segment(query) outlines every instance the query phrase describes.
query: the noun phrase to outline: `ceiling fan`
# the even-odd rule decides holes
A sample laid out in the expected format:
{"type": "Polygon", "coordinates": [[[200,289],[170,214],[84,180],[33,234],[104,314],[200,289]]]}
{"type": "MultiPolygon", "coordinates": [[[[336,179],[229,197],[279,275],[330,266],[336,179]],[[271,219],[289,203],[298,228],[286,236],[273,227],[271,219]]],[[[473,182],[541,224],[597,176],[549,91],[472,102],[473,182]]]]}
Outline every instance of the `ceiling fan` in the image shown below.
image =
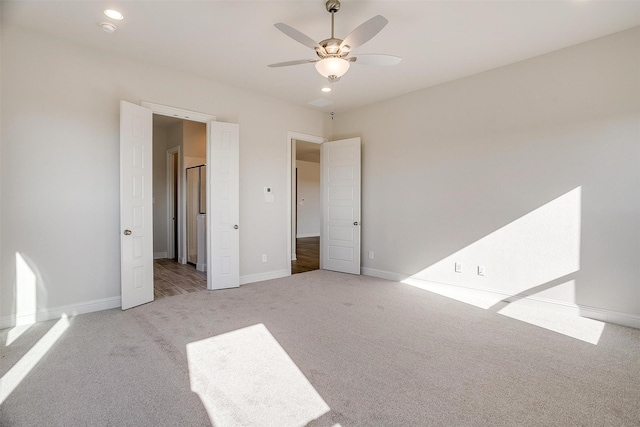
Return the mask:
{"type": "Polygon", "coordinates": [[[313,49],[319,58],[288,61],[269,65],[269,67],[281,67],[311,63],[315,63],[317,71],[332,83],[338,81],[348,71],[351,63],[370,65],[395,65],[402,61],[400,57],[390,55],[374,54],[361,54],[357,56],[348,56],[352,50],[364,44],[381,31],[389,21],[381,15],[373,17],[356,28],[343,40],[334,37],[334,14],[340,10],[340,0],[327,0],[326,5],[327,11],[331,13],[331,37],[327,39],[317,42],[306,35],[284,23],[276,23],[275,27],[298,42],[313,49]]]}

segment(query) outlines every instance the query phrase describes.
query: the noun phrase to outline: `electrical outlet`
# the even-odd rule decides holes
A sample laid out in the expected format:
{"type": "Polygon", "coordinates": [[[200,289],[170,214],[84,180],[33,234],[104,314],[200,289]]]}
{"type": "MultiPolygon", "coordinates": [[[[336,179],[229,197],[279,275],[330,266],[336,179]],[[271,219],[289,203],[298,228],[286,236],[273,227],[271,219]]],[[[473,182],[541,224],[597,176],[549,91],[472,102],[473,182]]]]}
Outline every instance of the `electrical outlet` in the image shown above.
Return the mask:
{"type": "Polygon", "coordinates": [[[267,260],[267,256],[268,255],[264,254],[262,256],[262,262],[265,262],[266,264],[267,260]]]}
{"type": "Polygon", "coordinates": [[[480,276],[484,276],[485,274],[485,267],[483,266],[478,266],[477,270],[477,274],[480,276]]]}
{"type": "Polygon", "coordinates": [[[370,259],[374,259],[374,253],[373,251],[369,251],[368,254],[368,258],[370,259]]]}
{"type": "Polygon", "coordinates": [[[457,262],[455,264],[455,272],[458,273],[462,273],[462,264],[457,262]]]}

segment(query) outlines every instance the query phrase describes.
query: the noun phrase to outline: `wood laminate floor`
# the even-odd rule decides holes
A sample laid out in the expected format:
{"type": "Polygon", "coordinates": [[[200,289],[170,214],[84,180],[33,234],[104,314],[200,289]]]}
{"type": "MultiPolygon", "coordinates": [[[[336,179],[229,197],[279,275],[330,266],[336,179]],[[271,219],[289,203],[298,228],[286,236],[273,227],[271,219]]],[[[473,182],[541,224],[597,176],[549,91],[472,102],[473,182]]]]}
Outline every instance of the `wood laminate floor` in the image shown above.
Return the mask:
{"type": "Polygon", "coordinates": [[[319,269],[320,245],[320,237],[311,237],[307,238],[296,238],[296,254],[297,260],[292,262],[292,274],[300,273],[319,269]]]}
{"type": "Polygon", "coordinates": [[[206,272],[197,271],[195,266],[187,264],[179,264],[176,260],[170,259],[158,259],[154,261],[154,298],[157,299],[164,297],[206,290],[207,280],[206,272]]]}

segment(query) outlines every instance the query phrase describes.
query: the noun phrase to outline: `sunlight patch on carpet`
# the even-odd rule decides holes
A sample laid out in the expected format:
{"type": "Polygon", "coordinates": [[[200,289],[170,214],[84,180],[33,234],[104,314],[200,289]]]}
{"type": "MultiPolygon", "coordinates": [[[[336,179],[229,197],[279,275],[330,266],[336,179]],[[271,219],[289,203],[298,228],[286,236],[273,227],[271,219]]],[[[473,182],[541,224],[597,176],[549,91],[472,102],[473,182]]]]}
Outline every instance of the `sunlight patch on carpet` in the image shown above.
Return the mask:
{"type": "MultiPolygon", "coordinates": [[[[471,305],[485,310],[492,309],[499,314],[586,342],[597,345],[604,329],[605,323],[603,322],[580,316],[577,308],[569,306],[563,307],[556,310],[545,309],[540,301],[525,298],[509,301],[514,297],[489,291],[430,282],[411,278],[406,278],[402,283],[471,305]],[[500,305],[504,306],[498,310],[495,309],[500,305]]],[[[556,286],[573,290],[575,285],[574,281],[569,281],[556,286]]]]}
{"type": "Polygon", "coordinates": [[[7,333],[6,339],[5,346],[9,346],[10,345],[14,342],[21,336],[29,329],[31,328],[32,324],[26,324],[28,325],[16,326],[10,329],[7,333]]]}
{"type": "Polygon", "coordinates": [[[329,407],[280,345],[263,324],[258,324],[231,332],[188,344],[187,353],[191,389],[199,395],[213,424],[220,427],[241,425],[282,426],[303,426],[330,411],[329,407]]]}
{"type": "Polygon", "coordinates": [[[596,345],[598,344],[605,325],[603,322],[570,314],[530,307],[524,304],[523,301],[516,301],[505,306],[498,313],[536,326],[596,345]]]}
{"type": "Polygon", "coordinates": [[[411,278],[407,278],[400,283],[402,283],[449,298],[483,309],[489,309],[505,296],[464,287],[431,282],[419,279],[411,278]]]}
{"type": "Polygon", "coordinates": [[[0,379],[0,403],[1,405],[13,391],[19,385],[59,339],[69,326],[70,322],[65,313],[46,334],[0,379]]]}

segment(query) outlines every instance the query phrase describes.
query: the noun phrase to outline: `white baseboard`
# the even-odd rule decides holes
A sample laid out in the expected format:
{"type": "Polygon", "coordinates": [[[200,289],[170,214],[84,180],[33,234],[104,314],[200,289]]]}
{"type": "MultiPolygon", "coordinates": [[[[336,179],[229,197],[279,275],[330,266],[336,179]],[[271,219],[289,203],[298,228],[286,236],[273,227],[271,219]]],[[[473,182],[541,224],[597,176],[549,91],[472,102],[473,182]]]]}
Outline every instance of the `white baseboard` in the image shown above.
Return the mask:
{"type": "MultiPolygon", "coordinates": [[[[640,329],[640,317],[632,314],[618,312],[601,308],[583,306],[562,301],[558,301],[532,296],[528,296],[517,300],[521,303],[533,308],[541,308],[566,313],[578,314],[581,316],[601,321],[620,325],[640,329]]],[[[362,267],[361,270],[362,274],[393,281],[401,282],[411,276],[392,272],[362,267]]],[[[429,282],[438,286],[463,288],[471,292],[495,295],[501,296],[501,300],[507,300],[515,295],[487,289],[461,286],[449,284],[429,282]]],[[[422,281],[419,279],[413,279],[411,280],[422,281]]]]}
{"type": "Polygon", "coordinates": [[[168,253],[166,252],[158,252],[153,254],[153,259],[164,259],[168,257],[168,253]]]}
{"type": "Polygon", "coordinates": [[[391,272],[363,267],[361,267],[361,274],[369,276],[374,277],[380,278],[388,280],[402,282],[400,281],[404,280],[409,277],[409,276],[391,272]]]}
{"type": "Polygon", "coordinates": [[[298,233],[296,236],[296,238],[303,238],[316,237],[320,237],[320,234],[318,233],[298,233]]]}
{"type": "Polygon", "coordinates": [[[640,329],[640,316],[633,315],[594,307],[580,306],[580,314],[581,316],[605,322],[617,324],[634,328],[640,329]]]}
{"type": "Polygon", "coordinates": [[[72,316],[121,307],[121,296],[108,298],[98,300],[88,301],[71,305],[46,309],[32,313],[4,316],[0,318],[0,329],[10,328],[19,325],[23,325],[33,323],[33,321],[40,322],[57,319],[61,318],[63,314],[70,317],[72,316]]]}
{"type": "Polygon", "coordinates": [[[291,259],[292,261],[296,261],[297,259],[297,254],[293,253],[292,252],[291,259]]]}
{"type": "Polygon", "coordinates": [[[287,269],[278,270],[269,272],[248,275],[240,276],[240,285],[269,280],[276,279],[289,276],[290,274],[287,269]]]}
{"type": "Polygon", "coordinates": [[[206,272],[207,270],[207,264],[205,263],[196,263],[196,269],[199,271],[206,272]]]}

